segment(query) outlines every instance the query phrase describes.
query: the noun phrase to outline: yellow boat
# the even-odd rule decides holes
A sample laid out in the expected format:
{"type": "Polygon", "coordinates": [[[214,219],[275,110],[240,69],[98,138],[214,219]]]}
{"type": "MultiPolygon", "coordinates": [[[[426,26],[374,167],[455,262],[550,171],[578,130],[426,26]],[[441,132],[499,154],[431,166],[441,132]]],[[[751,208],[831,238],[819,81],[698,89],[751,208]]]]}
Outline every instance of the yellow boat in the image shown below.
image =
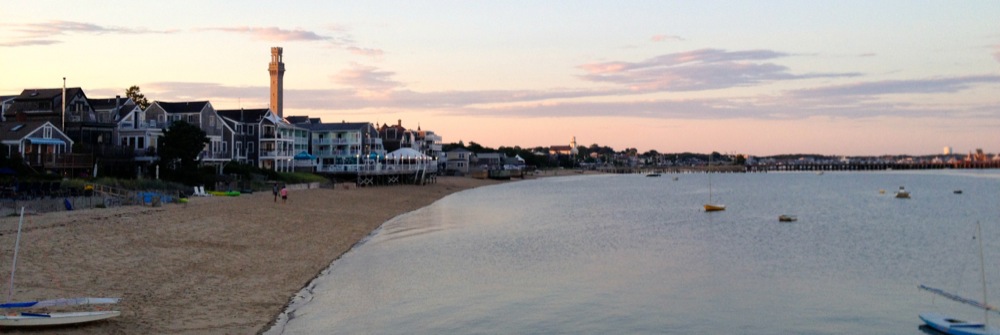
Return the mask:
{"type": "Polygon", "coordinates": [[[726,207],[724,206],[726,205],[714,204],[705,204],[703,209],[707,212],[720,211],[724,211],[726,207]]]}

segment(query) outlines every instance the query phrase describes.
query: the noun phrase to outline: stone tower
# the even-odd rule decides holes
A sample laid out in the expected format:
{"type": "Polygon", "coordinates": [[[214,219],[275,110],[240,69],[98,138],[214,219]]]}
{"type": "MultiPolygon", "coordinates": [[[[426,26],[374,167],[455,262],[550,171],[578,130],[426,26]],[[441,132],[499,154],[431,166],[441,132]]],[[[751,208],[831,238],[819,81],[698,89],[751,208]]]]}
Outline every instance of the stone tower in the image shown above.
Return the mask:
{"type": "Polygon", "coordinates": [[[270,83],[270,108],[279,118],[283,118],[283,75],[285,71],[284,63],[282,61],[282,52],[283,48],[279,47],[271,47],[271,62],[269,63],[270,83]]]}

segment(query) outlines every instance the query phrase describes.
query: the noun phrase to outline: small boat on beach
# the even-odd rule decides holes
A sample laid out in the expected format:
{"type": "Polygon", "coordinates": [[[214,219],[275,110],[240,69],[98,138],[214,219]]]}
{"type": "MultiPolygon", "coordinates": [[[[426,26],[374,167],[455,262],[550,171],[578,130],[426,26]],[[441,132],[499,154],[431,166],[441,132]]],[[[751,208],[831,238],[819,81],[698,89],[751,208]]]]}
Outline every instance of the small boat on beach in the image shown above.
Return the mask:
{"type": "Polygon", "coordinates": [[[20,220],[18,224],[17,235],[15,242],[13,260],[11,268],[10,289],[8,295],[8,302],[0,304],[0,326],[5,327],[34,326],[46,326],[76,324],[106,319],[120,316],[120,311],[110,310],[102,310],[67,312],[49,312],[45,311],[25,312],[18,312],[17,309],[30,309],[67,306],[103,305],[116,304],[121,300],[117,298],[96,298],[92,297],[74,298],[65,298],[35,301],[10,302],[10,298],[14,295],[14,278],[24,216],[24,206],[20,212],[20,220]]]}
{"type": "Polygon", "coordinates": [[[796,216],[786,215],[781,215],[778,217],[778,221],[781,222],[792,222],[797,221],[797,217],[796,216]]]}
{"type": "Polygon", "coordinates": [[[662,175],[659,173],[650,173],[646,174],[646,177],[659,177],[662,175]]]}
{"type": "Polygon", "coordinates": [[[952,192],[955,194],[962,194],[963,192],[962,190],[958,189],[957,189],[952,192]]]}

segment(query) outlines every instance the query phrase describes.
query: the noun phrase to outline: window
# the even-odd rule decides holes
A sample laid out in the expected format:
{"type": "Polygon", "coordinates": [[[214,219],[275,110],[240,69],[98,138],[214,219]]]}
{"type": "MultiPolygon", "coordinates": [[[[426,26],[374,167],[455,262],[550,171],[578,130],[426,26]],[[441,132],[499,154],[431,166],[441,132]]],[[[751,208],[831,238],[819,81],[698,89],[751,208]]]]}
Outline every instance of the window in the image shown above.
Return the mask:
{"type": "Polygon", "coordinates": [[[242,155],[243,147],[243,143],[236,143],[235,146],[235,155],[238,156],[244,156],[242,155]]]}
{"type": "Polygon", "coordinates": [[[244,130],[243,125],[241,124],[237,124],[236,127],[236,133],[239,134],[243,134],[244,130]]]}
{"type": "Polygon", "coordinates": [[[209,127],[214,127],[216,124],[216,118],[212,117],[210,117],[209,120],[209,127]]]}

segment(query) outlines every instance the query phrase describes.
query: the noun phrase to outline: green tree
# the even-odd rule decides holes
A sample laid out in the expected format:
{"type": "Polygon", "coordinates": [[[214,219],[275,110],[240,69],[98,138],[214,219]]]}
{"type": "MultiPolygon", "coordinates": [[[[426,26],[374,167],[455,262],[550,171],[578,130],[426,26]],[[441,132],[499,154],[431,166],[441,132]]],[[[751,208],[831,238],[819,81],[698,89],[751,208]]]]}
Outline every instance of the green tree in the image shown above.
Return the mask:
{"type": "Polygon", "coordinates": [[[141,109],[145,110],[150,104],[149,102],[141,91],[139,86],[133,85],[126,90],[126,96],[138,105],[141,109]]]}
{"type": "Polygon", "coordinates": [[[177,170],[190,171],[197,168],[198,164],[196,160],[198,156],[209,141],[204,131],[197,127],[184,121],[175,121],[164,133],[159,139],[159,146],[158,150],[161,161],[165,167],[177,170]]]}

